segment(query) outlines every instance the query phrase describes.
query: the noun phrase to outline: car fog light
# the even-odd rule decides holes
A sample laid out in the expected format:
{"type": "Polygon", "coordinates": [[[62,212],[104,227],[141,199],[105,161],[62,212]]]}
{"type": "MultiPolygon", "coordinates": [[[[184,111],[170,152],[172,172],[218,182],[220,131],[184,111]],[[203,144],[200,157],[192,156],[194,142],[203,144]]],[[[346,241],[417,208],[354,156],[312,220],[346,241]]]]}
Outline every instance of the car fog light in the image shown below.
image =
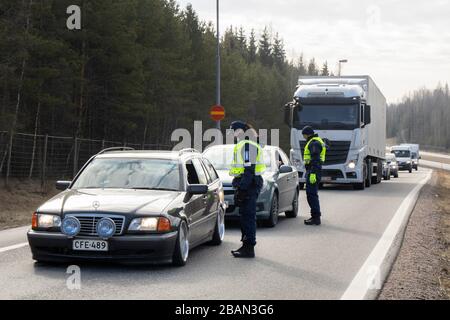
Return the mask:
{"type": "Polygon", "coordinates": [[[62,222],[61,229],[62,233],[70,237],[74,237],[75,236],[80,232],[81,226],[80,222],[77,218],[73,217],[66,217],[62,222]]]}
{"type": "Polygon", "coordinates": [[[103,238],[109,238],[113,236],[116,230],[116,225],[114,221],[112,219],[108,218],[102,218],[97,224],[96,230],[98,235],[103,238]]]}
{"type": "Polygon", "coordinates": [[[352,161],[348,164],[348,168],[353,169],[355,169],[356,165],[357,164],[353,161],[352,161]]]}

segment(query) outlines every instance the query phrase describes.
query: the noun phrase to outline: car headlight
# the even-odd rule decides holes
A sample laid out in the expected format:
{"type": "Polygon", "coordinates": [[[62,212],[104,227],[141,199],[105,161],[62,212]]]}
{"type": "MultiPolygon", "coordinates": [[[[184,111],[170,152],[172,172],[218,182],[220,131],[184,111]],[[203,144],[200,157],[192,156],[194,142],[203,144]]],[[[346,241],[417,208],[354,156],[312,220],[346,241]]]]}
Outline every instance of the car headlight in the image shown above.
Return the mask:
{"type": "Polygon", "coordinates": [[[79,233],[81,229],[81,225],[79,220],[75,217],[67,217],[65,218],[64,218],[61,225],[61,229],[62,233],[70,237],[74,237],[75,236],[79,233]]]}
{"type": "Polygon", "coordinates": [[[166,232],[171,230],[171,225],[170,221],[166,218],[162,217],[158,218],[136,218],[132,220],[128,229],[129,231],[142,232],[156,232],[154,231],[161,232],[166,232]]]}
{"type": "Polygon", "coordinates": [[[350,169],[355,169],[356,167],[356,162],[353,160],[349,162],[348,167],[350,169]]]}
{"type": "Polygon", "coordinates": [[[411,164],[411,161],[408,161],[405,163],[410,164],[411,164]]]}
{"type": "Polygon", "coordinates": [[[45,214],[34,213],[33,215],[32,222],[32,228],[42,228],[46,229],[53,228],[59,228],[61,225],[61,220],[60,216],[55,215],[45,214]]]}

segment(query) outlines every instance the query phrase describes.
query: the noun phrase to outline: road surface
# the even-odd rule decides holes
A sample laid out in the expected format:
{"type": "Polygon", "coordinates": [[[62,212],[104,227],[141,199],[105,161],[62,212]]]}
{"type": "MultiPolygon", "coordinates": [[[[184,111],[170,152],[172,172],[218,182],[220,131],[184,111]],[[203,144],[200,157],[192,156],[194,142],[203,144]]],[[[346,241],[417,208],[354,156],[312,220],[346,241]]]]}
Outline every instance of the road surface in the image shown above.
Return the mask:
{"type": "Polygon", "coordinates": [[[187,266],[179,268],[169,266],[135,267],[116,265],[81,265],[81,290],[71,290],[67,288],[66,281],[69,276],[66,272],[67,265],[36,264],[31,258],[29,247],[24,246],[26,227],[0,232],[0,299],[340,299],[379,240],[403,200],[430,172],[426,168],[410,174],[401,172],[400,178],[382,183],[364,191],[330,187],[320,192],[323,212],[323,225],[319,227],[307,227],[302,222],[307,216],[307,207],[304,190],[301,194],[300,216],[296,219],[286,219],[283,214],[275,229],[258,228],[258,244],[256,250],[257,258],[253,260],[237,260],[231,256],[230,251],[239,245],[240,229],[234,225],[228,226],[225,242],[219,247],[203,246],[192,250],[187,266]]]}

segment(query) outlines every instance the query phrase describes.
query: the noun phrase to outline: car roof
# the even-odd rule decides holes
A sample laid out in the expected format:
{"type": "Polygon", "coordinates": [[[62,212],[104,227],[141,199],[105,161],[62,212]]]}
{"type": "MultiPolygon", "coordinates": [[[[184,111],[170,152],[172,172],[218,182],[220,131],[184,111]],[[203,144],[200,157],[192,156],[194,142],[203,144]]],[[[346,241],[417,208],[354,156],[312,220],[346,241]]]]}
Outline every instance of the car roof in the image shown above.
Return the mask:
{"type": "Polygon", "coordinates": [[[131,150],[133,151],[127,150],[129,151],[113,151],[99,154],[94,157],[99,158],[129,158],[152,159],[157,159],[178,160],[182,160],[188,158],[199,157],[203,156],[200,153],[196,152],[167,151],[162,151],[140,150],[131,150]]]}
{"type": "Polygon", "coordinates": [[[400,150],[406,150],[410,151],[411,150],[409,146],[395,146],[390,149],[393,151],[398,150],[402,151],[400,150]]]}

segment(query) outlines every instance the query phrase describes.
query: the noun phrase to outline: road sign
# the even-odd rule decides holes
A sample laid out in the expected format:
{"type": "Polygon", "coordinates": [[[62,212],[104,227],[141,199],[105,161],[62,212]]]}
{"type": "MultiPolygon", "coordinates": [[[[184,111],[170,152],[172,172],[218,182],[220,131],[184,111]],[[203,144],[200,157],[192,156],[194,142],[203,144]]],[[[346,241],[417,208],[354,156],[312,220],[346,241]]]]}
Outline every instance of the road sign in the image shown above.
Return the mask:
{"type": "Polygon", "coordinates": [[[225,108],[222,106],[216,105],[211,108],[210,115],[212,120],[217,121],[222,121],[225,117],[225,108]]]}

